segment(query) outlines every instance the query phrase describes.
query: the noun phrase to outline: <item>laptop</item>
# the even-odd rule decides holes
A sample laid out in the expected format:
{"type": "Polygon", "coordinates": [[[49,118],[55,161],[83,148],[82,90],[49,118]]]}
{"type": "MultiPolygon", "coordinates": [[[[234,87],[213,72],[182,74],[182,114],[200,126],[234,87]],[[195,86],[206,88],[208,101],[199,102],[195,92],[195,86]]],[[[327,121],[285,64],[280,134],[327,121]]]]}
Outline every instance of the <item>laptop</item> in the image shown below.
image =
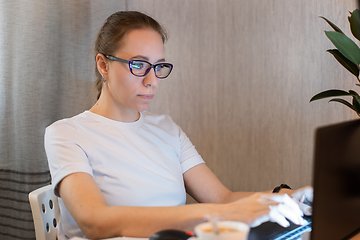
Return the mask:
{"type": "Polygon", "coordinates": [[[316,130],[313,179],[314,194],[313,211],[313,216],[304,218],[308,223],[302,227],[291,223],[290,227],[284,228],[275,223],[268,222],[250,230],[248,240],[264,240],[301,239],[302,233],[310,231],[311,240],[337,240],[348,239],[360,232],[360,120],[350,121],[321,127],[316,130]]]}

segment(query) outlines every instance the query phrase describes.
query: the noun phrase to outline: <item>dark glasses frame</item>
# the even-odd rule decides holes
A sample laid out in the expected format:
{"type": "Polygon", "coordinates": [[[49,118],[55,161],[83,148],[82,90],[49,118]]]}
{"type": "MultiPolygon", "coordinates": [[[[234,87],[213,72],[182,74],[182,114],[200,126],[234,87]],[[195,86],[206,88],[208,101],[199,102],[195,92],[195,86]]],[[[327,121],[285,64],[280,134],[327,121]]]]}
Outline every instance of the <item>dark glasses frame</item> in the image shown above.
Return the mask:
{"type": "Polygon", "coordinates": [[[142,77],[148,74],[151,68],[155,69],[154,70],[155,76],[160,79],[162,79],[167,78],[170,74],[173,68],[173,64],[169,63],[161,62],[162,63],[151,64],[150,62],[143,60],[135,59],[131,60],[127,60],[119,58],[109,55],[103,54],[107,59],[124,63],[127,63],[129,67],[130,71],[133,75],[138,77],[142,77]],[[134,62],[143,62],[149,64],[150,67],[146,69],[145,73],[143,74],[135,74],[132,69],[132,63],[134,62]],[[169,73],[165,76],[157,76],[156,73],[156,67],[160,65],[165,65],[170,68],[169,73]]]}

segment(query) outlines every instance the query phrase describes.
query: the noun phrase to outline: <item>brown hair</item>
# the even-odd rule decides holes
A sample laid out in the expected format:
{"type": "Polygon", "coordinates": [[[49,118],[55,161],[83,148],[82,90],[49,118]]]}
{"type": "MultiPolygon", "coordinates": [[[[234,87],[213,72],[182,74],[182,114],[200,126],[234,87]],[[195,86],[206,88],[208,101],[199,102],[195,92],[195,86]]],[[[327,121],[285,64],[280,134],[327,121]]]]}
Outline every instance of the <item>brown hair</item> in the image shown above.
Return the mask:
{"type": "MultiPolygon", "coordinates": [[[[98,34],[95,43],[95,58],[98,53],[113,55],[121,46],[121,41],[131,30],[140,29],[151,29],[159,33],[162,38],[164,44],[167,39],[167,35],[165,29],[155,20],[149,16],[139,12],[135,11],[121,11],[115,13],[108,17],[98,34]]],[[[97,79],[95,83],[95,86],[98,91],[98,95],[97,98],[99,99],[101,93],[103,81],[102,80],[102,76],[99,72],[95,62],[95,72],[97,79]]]]}

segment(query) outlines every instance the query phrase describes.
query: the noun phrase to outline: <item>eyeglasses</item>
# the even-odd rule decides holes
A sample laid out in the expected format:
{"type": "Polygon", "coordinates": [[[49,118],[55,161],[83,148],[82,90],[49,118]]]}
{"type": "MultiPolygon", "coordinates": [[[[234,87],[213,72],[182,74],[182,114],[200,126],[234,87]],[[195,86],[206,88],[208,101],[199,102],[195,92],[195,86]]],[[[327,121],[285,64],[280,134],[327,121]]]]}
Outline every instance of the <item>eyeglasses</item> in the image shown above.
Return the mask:
{"type": "Polygon", "coordinates": [[[126,63],[128,64],[130,71],[133,75],[140,77],[144,76],[148,74],[151,68],[153,68],[155,73],[155,76],[160,79],[163,79],[169,76],[174,66],[170,63],[160,63],[152,64],[147,61],[143,60],[133,59],[135,60],[126,60],[109,55],[104,55],[105,57],[110,60],[126,63]]]}

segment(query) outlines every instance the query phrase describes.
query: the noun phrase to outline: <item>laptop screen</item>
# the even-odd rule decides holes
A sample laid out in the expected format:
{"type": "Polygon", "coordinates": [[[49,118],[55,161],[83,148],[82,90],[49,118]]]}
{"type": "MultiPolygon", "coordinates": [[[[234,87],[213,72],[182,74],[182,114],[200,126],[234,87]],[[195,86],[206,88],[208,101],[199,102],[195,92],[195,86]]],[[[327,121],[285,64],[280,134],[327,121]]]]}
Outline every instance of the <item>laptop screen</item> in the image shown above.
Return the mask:
{"type": "Polygon", "coordinates": [[[324,239],[331,240],[348,239],[360,230],[360,120],[356,120],[318,128],[316,132],[315,158],[314,165],[314,180],[313,178],[314,194],[312,227],[311,240],[320,240],[324,239]]]}

